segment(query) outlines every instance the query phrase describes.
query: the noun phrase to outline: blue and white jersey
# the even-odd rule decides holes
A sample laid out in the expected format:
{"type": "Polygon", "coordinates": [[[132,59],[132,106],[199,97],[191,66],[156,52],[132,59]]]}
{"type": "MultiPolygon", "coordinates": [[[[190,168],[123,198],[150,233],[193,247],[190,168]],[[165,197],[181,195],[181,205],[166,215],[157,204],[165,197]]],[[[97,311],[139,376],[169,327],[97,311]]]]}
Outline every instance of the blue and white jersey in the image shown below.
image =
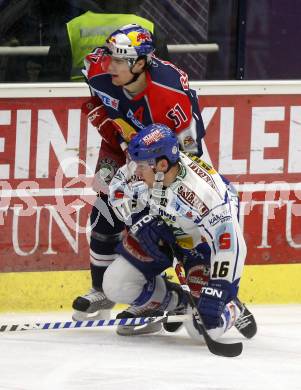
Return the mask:
{"type": "Polygon", "coordinates": [[[182,248],[189,249],[195,248],[206,240],[211,250],[210,269],[212,279],[221,279],[231,283],[238,282],[241,276],[246,254],[246,246],[238,220],[238,198],[236,193],[226,184],[221,176],[209,165],[199,158],[180,153],[180,169],[174,182],[167,188],[162,187],[149,189],[146,184],[135,177],[130,177],[127,166],[121,167],[110,183],[110,202],[117,215],[127,223],[129,223],[131,213],[137,212],[149,205],[152,214],[159,214],[166,223],[172,228],[178,243],[182,248]],[[124,195],[115,196],[119,193],[124,195]]]}

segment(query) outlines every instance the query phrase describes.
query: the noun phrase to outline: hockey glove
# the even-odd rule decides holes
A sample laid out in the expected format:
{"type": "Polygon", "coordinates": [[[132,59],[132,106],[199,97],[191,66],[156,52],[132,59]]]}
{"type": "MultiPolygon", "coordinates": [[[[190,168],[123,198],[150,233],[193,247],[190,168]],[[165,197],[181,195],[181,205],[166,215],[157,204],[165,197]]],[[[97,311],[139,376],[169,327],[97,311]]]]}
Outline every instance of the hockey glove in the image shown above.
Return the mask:
{"type": "Polygon", "coordinates": [[[83,113],[87,115],[91,124],[96,127],[101,136],[109,143],[114,147],[117,141],[119,147],[118,134],[122,137],[122,139],[128,143],[137,133],[135,129],[131,125],[121,118],[111,119],[108,115],[105,107],[101,100],[96,96],[92,96],[88,101],[84,102],[81,109],[83,113]]]}
{"type": "Polygon", "coordinates": [[[147,214],[145,212],[137,214],[133,217],[134,223],[130,229],[130,233],[137,238],[141,247],[146,254],[153,258],[153,260],[159,262],[164,261],[172,265],[173,259],[173,254],[171,248],[175,241],[175,238],[172,231],[169,227],[160,217],[147,214]]]}
{"type": "Polygon", "coordinates": [[[114,149],[120,147],[120,143],[118,137],[118,132],[114,123],[108,116],[106,109],[101,100],[97,96],[92,96],[90,99],[83,103],[81,109],[83,113],[87,115],[90,122],[98,131],[105,141],[111,145],[114,149]]]}
{"type": "Polygon", "coordinates": [[[133,224],[132,216],[144,210],[146,206],[147,199],[148,193],[148,188],[146,184],[142,181],[138,181],[131,183],[131,186],[127,186],[122,182],[118,182],[118,179],[114,178],[113,179],[110,184],[109,189],[110,193],[109,198],[109,203],[112,207],[114,212],[119,219],[129,226],[133,224]]]}
{"type": "Polygon", "coordinates": [[[228,282],[218,280],[212,281],[212,280],[208,282],[208,286],[202,288],[201,294],[197,305],[203,320],[205,326],[207,330],[219,327],[223,325],[223,321],[221,317],[224,310],[225,306],[229,301],[229,291],[227,287],[228,282]]]}
{"type": "Polygon", "coordinates": [[[196,247],[189,249],[182,247],[178,244],[175,244],[174,249],[173,247],[176,258],[183,264],[186,273],[191,266],[202,264],[210,266],[210,262],[211,250],[207,242],[203,242],[205,243],[198,244],[196,247]]]}

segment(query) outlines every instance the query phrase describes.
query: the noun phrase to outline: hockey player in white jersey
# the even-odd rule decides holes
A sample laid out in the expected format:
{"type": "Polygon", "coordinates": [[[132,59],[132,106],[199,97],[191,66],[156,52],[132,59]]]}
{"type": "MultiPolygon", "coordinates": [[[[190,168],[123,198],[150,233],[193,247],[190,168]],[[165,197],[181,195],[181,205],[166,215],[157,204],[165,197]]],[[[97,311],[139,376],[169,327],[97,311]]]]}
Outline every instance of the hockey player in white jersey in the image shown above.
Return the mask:
{"type": "MultiPolygon", "coordinates": [[[[172,265],[174,254],[182,261],[190,287],[205,325],[212,337],[217,338],[234,325],[245,337],[250,338],[256,334],[255,319],[245,306],[238,300],[237,293],[246,255],[246,245],[238,221],[238,198],[229,185],[214,169],[199,158],[187,155],[179,151],[178,139],[166,125],[152,124],[144,129],[129,142],[129,162],[118,170],[110,185],[110,201],[117,216],[128,225],[128,230],[122,242],[117,248],[119,256],[105,271],[103,286],[106,297],[115,302],[131,304],[129,308],[118,317],[128,317],[154,315],[162,311],[182,313],[186,306],[184,295],[179,287],[162,276],[162,272],[172,265]]],[[[126,326],[118,327],[118,333],[123,335],[158,331],[161,324],[149,324],[141,330],[126,326]]],[[[190,334],[198,334],[192,322],[186,325],[190,334]]],[[[175,331],[180,324],[165,324],[167,330],[175,331]]]]}

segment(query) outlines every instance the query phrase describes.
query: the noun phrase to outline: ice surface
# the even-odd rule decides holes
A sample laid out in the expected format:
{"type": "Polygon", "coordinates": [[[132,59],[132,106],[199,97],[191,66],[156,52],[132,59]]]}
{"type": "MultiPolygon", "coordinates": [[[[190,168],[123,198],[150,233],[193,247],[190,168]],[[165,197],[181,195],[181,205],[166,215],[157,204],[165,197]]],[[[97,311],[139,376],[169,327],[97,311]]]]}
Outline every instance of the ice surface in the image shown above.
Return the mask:
{"type": "MultiPolygon", "coordinates": [[[[212,355],[205,346],[197,345],[186,333],[184,329],[174,335],[164,333],[150,336],[124,337],[116,335],[114,328],[102,328],[67,330],[42,330],[0,333],[0,390],[128,390],[202,390],[301,390],[301,305],[285,305],[281,306],[250,306],[258,322],[258,333],[253,340],[246,340],[233,328],[226,337],[229,341],[243,341],[244,347],[242,355],[236,358],[225,358],[212,355]]],[[[0,324],[44,321],[69,320],[69,313],[49,313],[45,314],[0,315],[0,324]]]]}

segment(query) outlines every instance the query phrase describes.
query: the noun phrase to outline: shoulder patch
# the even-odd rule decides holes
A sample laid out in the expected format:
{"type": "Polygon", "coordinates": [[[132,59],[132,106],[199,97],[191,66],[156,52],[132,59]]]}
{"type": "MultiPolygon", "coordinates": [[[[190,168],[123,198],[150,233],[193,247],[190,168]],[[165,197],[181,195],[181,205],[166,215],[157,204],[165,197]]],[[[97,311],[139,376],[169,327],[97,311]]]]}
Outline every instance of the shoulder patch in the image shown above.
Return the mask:
{"type": "Polygon", "coordinates": [[[188,166],[201,178],[215,190],[221,199],[223,199],[223,198],[218,188],[211,175],[217,173],[214,168],[213,168],[208,164],[198,157],[189,155],[188,157],[192,160],[191,161],[188,166]]]}

